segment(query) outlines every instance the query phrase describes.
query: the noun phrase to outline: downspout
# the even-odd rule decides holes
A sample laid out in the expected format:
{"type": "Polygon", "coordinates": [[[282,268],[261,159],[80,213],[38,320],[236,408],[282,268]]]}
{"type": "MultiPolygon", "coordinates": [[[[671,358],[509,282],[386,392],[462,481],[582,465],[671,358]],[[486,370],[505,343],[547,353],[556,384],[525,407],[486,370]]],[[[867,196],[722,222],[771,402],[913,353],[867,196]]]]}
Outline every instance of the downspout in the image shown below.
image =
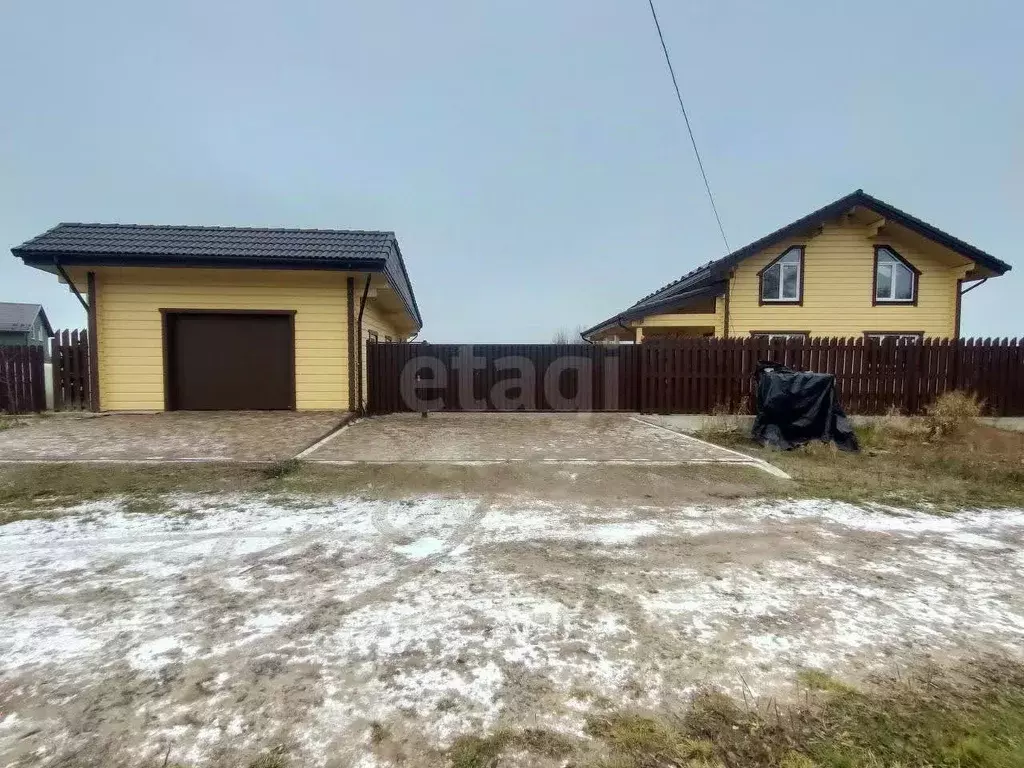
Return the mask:
{"type": "Polygon", "coordinates": [[[357,413],[363,413],[364,409],[363,375],[364,359],[364,344],[362,338],[362,324],[366,301],[370,287],[372,275],[368,273],[366,279],[360,302],[356,327],[356,337],[358,345],[359,368],[357,413]]]}
{"type": "Polygon", "coordinates": [[[990,278],[984,278],[980,281],[967,288],[960,291],[960,295],[962,296],[980,286],[984,284],[990,278]]]}
{"type": "Polygon", "coordinates": [[[962,288],[963,279],[957,281],[957,291],[955,311],[954,327],[955,338],[959,339],[961,335],[962,296],[987,282],[988,278],[984,278],[979,282],[975,283],[966,289],[962,288]]]}
{"type": "Polygon", "coordinates": [[[87,272],[87,288],[89,296],[88,303],[83,297],[80,291],[54,255],[53,263],[58,272],[68,285],[80,303],[87,313],[88,357],[88,368],[90,399],[89,406],[90,411],[96,412],[100,411],[99,390],[98,331],[98,321],[95,310],[96,304],[96,293],[95,272],[91,271],[87,272]]]}
{"type": "MultiPolygon", "coordinates": [[[[634,329],[632,329],[622,323],[622,314],[616,318],[616,324],[628,333],[632,333],[634,329]]],[[[635,344],[635,334],[633,334],[634,342],[635,344]]]]}
{"type": "Polygon", "coordinates": [[[731,274],[726,281],[726,289],[724,299],[723,338],[729,338],[729,326],[730,302],[731,274]]]}
{"type": "Polygon", "coordinates": [[[54,265],[63,279],[64,279],[80,303],[87,313],[89,312],[89,305],[83,297],[77,287],[55,257],[53,260],[54,265]]]}

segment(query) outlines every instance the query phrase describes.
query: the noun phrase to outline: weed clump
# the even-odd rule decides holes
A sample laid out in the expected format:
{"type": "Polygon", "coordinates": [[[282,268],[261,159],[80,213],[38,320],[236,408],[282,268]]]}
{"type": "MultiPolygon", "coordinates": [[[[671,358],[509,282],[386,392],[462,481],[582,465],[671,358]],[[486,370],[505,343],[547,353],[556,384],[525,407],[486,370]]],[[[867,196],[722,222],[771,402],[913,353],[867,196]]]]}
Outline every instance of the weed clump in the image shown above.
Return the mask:
{"type": "Polygon", "coordinates": [[[953,438],[962,437],[982,412],[983,404],[974,394],[961,391],[951,391],[941,395],[926,410],[925,420],[929,433],[932,437],[953,438]]]}

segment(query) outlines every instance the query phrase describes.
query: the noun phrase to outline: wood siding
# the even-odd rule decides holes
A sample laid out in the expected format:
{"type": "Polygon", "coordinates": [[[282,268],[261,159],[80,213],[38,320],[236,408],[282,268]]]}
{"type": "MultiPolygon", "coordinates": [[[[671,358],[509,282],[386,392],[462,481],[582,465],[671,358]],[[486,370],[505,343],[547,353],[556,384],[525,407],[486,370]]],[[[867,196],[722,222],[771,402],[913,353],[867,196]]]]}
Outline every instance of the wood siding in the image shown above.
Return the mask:
{"type": "Polygon", "coordinates": [[[878,329],[920,331],[927,337],[952,337],[956,335],[957,281],[963,277],[969,266],[965,259],[924,246],[890,238],[884,229],[877,237],[870,237],[868,228],[851,222],[844,225],[828,224],[816,236],[779,243],[744,261],[736,267],[730,286],[729,337],[743,337],[754,331],[798,329],[820,337],[853,337],[878,329]],[[874,246],[890,244],[920,272],[917,306],[873,306],[874,246]],[[758,272],[793,245],[805,245],[802,305],[759,305],[758,272]]]}
{"type": "MultiPolygon", "coordinates": [[[[346,273],[296,270],[231,270],[188,268],[96,268],[98,318],[100,410],[164,410],[164,378],[160,308],[256,310],[295,310],[296,405],[299,410],[348,409],[348,330],[346,320],[346,273]]],[[[85,288],[85,272],[71,274],[79,287],[85,288]]]]}

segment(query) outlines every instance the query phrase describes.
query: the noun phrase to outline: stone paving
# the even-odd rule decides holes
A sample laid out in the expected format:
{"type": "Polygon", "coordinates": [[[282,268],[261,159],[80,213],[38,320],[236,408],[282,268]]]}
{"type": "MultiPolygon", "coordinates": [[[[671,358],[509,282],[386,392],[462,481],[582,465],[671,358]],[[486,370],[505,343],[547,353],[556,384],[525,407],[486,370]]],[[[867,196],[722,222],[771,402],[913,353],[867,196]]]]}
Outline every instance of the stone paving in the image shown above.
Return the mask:
{"type": "Polygon", "coordinates": [[[396,414],[362,419],[350,425],[305,457],[310,461],[417,462],[459,462],[514,461],[585,462],[734,463],[743,460],[739,454],[700,441],[631,414],[617,413],[432,413],[425,419],[419,414],[396,414]]]}
{"type": "Polygon", "coordinates": [[[150,414],[110,414],[92,415],[58,414],[49,416],[18,418],[13,426],[0,431],[0,461],[181,461],[194,460],[277,461],[291,458],[338,426],[346,414],[338,412],[250,412],[173,412],[150,414]]]}

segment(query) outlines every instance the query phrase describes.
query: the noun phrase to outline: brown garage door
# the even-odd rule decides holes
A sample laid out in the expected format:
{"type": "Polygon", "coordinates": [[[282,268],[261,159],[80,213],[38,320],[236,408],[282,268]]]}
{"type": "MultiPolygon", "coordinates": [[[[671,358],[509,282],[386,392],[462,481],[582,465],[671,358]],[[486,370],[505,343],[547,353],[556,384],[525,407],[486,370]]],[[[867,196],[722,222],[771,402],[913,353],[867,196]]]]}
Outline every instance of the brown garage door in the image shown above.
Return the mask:
{"type": "Polygon", "coordinates": [[[166,373],[167,408],[174,410],[264,410],[295,408],[294,346],[294,313],[173,312],[165,312],[166,373]]]}

